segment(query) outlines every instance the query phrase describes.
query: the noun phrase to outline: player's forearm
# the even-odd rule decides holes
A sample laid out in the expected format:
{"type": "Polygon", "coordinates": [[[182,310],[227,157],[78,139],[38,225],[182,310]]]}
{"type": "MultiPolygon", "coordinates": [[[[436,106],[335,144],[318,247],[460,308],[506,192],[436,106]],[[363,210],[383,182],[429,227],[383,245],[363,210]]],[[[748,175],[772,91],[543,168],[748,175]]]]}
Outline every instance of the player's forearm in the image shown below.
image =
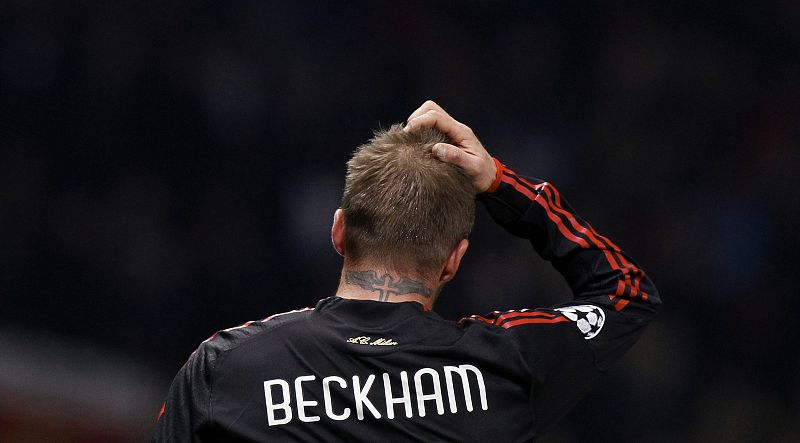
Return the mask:
{"type": "Polygon", "coordinates": [[[655,286],[634,261],[610,240],[596,232],[589,223],[576,214],[552,184],[540,180],[521,177],[511,170],[498,163],[499,169],[495,182],[488,192],[480,195],[495,221],[515,235],[529,239],[540,255],[553,263],[557,270],[562,273],[575,294],[576,299],[595,299],[601,297],[605,304],[619,312],[633,303],[648,311],[660,303],[655,286]]]}

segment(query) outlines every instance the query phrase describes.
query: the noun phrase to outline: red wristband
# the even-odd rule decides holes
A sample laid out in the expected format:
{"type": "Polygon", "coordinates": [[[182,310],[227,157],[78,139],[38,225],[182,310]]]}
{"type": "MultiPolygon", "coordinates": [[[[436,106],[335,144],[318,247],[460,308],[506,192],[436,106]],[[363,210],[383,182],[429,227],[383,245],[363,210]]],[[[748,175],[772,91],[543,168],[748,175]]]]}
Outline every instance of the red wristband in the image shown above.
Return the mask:
{"type": "Polygon", "coordinates": [[[495,176],[494,180],[488,189],[483,192],[490,193],[496,191],[500,184],[502,179],[503,171],[505,167],[500,161],[493,157],[493,160],[495,164],[496,170],[495,176]]]}

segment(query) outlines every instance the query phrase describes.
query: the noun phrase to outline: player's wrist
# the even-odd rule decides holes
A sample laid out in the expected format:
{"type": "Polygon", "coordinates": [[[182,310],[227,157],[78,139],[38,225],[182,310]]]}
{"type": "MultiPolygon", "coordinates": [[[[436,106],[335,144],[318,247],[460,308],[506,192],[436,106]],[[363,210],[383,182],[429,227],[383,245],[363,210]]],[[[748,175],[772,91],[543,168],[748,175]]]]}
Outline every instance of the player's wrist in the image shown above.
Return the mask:
{"type": "Polygon", "coordinates": [[[489,194],[495,192],[499,187],[502,180],[503,172],[505,167],[499,160],[494,157],[491,157],[495,169],[493,179],[489,186],[482,192],[485,194],[489,194]]]}

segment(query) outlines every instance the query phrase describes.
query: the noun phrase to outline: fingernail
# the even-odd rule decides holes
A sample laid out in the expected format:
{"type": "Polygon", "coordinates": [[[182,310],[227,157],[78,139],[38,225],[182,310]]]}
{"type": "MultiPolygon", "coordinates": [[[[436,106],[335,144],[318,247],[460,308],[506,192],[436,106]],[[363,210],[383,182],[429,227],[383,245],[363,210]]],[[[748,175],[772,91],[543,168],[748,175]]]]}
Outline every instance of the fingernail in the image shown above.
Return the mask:
{"type": "Polygon", "coordinates": [[[407,131],[406,132],[410,130],[410,124],[407,123],[403,129],[403,131],[407,131]]]}
{"type": "Polygon", "coordinates": [[[446,148],[443,146],[438,144],[433,147],[433,154],[442,159],[445,157],[446,153],[446,148]]]}

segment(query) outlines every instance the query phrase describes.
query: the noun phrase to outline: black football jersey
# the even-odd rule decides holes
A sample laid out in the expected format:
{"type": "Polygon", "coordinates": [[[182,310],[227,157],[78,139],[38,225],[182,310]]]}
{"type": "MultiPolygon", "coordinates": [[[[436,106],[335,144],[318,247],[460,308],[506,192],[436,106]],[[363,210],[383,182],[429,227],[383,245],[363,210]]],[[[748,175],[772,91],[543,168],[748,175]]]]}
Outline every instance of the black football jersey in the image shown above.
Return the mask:
{"type": "Polygon", "coordinates": [[[240,442],[270,441],[345,442],[407,441],[446,442],[482,441],[505,442],[530,441],[567,412],[588,390],[597,376],[634,344],[643,329],[656,314],[661,302],[653,283],[630,257],[576,214],[551,183],[521,177],[498,162],[501,174],[490,190],[479,196],[496,222],[515,235],[529,240],[538,253],[563,275],[574,293],[574,300],[554,307],[501,311],[466,317],[457,322],[446,320],[415,302],[391,303],[328,297],[312,307],[275,315],[218,332],[201,344],[174,379],[157,423],[153,441],[240,442]]]}

